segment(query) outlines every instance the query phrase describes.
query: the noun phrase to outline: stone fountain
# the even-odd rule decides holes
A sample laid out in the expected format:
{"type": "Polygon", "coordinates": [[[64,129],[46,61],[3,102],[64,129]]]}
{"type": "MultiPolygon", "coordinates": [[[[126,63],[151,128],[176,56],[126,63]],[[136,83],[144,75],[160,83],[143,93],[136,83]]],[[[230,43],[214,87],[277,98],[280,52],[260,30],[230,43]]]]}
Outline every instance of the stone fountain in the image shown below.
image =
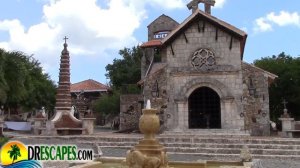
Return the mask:
{"type": "Polygon", "coordinates": [[[150,168],[168,168],[168,161],[166,152],[165,148],[161,145],[155,137],[155,134],[157,134],[160,128],[159,117],[156,115],[157,111],[156,109],[151,109],[150,100],[148,100],[147,103],[146,109],[142,110],[143,114],[140,118],[139,122],[139,126],[140,130],[144,135],[144,139],[143,139],[131,150],[127,152],[126,163],[127,164],[129,168],[135,168],[139,167],[141,168],[145,167],[150,168]]]}
{"type": "Polygon", "coordinates": [[[159,118],[157,114],[158,110],[151,108],[150,102],[148,99],[146,108],[142,110],[143,113],[139,121],[139,125],[140,131],[144,134],[144,138],[136,145],[130,150],[126,154],[126,158],[116,158],[102,157],[92,162],[87,163],[82,165],[75,166],[72,168],[137,168],[254,168],[253,164],[251,161],[251,156],[247,148],[241,150],[241,162],[221,161],[202,161],[192,162],[172,161],[168,162],[168,158],[164,146],[159,143],[155,136],[159,130],[160,126],[159,122],[159,118]]]}

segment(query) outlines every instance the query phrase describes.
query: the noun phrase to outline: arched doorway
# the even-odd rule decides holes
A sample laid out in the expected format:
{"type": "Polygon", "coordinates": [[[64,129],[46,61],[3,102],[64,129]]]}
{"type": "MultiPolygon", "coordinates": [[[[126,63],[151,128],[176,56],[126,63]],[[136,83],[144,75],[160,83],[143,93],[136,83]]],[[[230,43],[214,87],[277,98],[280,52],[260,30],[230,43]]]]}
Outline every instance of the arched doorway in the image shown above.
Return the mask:
{"type": "Polygon", "coordinates": [[[189,129],[206,128],[221,128],[221,117],[220,102],[220,98],[218,94],[212,89],[208,87],[200,87],[192,92],[192,93],[189,97],[188,101],[189,107],[189,129]]]}

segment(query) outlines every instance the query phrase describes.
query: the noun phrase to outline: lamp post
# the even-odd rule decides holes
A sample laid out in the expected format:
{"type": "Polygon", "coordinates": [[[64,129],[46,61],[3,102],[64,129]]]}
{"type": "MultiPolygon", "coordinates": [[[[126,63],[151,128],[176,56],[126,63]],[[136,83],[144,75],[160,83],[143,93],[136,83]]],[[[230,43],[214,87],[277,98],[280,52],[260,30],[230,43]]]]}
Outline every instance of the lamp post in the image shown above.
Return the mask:
{"type": "Polygon", "coordinates": [[[75,112],[77,116],[78,120],[80,117],[80,111],[78,109],[79,100],[82,98],[80,97],[83,93],[84,95],[84,90],[81,90],[78,94],[76,93],[75,92],[76,96],[76,101],[75,108],[76,106],[75,111],[75,112]]]}
{"type": "Polygon", "coordinates": [[[157,98],[159,97],[159,90],[158,85],[158,81],[156,80],[152,88],[151,93],[152,97],[157,98]]]}
{"type": "Polygon", "coordinates": [[[255,97],[256,93],[256,89],[253,84],[252,78],[251,77],[249,78],[250,82],[248,90],[249,88],[249,92],[250,96],[255,97]]]}
{"type": "Polygon", "coordinates": [[[4,106],[2,104],[0,110],[0,116],[1,114],[0,118],[2,118],[4,115],[4,106]]]}

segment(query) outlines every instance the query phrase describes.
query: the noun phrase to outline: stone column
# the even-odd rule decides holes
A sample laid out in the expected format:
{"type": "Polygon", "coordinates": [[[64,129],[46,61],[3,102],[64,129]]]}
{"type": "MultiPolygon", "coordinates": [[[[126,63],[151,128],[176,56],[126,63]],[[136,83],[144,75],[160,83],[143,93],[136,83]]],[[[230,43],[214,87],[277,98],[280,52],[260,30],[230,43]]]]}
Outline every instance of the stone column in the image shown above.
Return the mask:
{"type": "Polygon", "coordinates": [[[234,110],[232,106],[233,106],[233,104],[234,98],[232,97],[226,97],[221,99],[221,104],[222,102],[224,106],[224,109],[221,109],[221,128],[224,129],[234,128],[236,127],[233,123],[233,121],[235,117],[233,113],[234,110]]]}
{"type": "Polygon", "coordinates": [[[3,133],[4,121],[2,117],[0,117],[0,137],[3,136],[3,133]]]}
{"type": "Polygon", "coordinates": [[[185,122],[187,122],[187,126],[188,125],[188,121],[187,121],[185,121],[189,119],[185,119],[185,114],[184,103],[186,103],[182,100],[176,100],[175,102],[177,106],[175,106],[178,116],[177,126],[175,126],[174,131],[176,132],[180,132],[184,130],[185,130],[186,126],[185,128],[185,122]]]}
{"type": "Polygon", "coordinates": [[[288,137],[288,135],[287,131],[292,130],[294,130],[294,122],[295,122],[294,118],[279,118],[279,119],[282,123],[282,136],[284,137],[288,137]]]}
{"type": "Polygon", "coordinates": [[[35,135],[38,135],[42,133],[42,132],[41,128],[45,128],[44,124],[46,120],[46,118],[34,118],[33,121],[34,119],[34,123],[33,130],[35,135]]]}
{"type": "Polygon", "coordinates": [[[97,119],[95,118],[82,118],[83,129],[85,129],[85,133],[83,130],[83,134],[87,134],[89,135],[93,134],[94,130],[94,121],[97,119]]]}

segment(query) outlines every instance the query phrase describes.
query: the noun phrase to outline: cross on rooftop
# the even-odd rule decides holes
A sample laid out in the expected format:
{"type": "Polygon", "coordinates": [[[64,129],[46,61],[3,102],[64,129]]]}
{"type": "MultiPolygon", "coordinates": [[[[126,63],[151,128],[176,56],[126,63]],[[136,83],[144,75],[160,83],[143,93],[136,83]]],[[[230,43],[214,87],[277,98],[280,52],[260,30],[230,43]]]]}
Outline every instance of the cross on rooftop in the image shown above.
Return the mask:
{"type": "Polygon", "coordinates": [[[192,9],[193,14],[198,8],[198,4],[200,3],[204,3],[205,7],[205,12],[209,14],[211,14],[211,6],[214,6],[215,2],[215,0],[192,0],[191,2],[187,4],[187,6],[189,10],[192,9]]]}
{"type": "Polygon", "coordinates": [[[66,42],[66,41],[68,38],[66,36],[62,39],[65,40],[65,44],[66,42]]]}
{"type": "Polygon", "coordinates": [[[284,107],[284,109],[286,109],[286,105],[288,102],[284,99],[282,103],[283,103],[284,107]]]}

